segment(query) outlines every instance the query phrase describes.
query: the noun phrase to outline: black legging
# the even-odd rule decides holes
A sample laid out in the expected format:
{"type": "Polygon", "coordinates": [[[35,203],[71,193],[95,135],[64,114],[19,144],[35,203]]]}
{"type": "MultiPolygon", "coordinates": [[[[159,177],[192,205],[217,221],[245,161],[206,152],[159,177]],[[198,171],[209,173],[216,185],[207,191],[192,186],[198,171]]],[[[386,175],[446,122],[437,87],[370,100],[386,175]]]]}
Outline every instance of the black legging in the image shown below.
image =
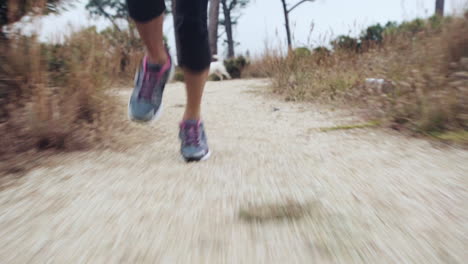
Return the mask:
{"type": "MultiPolygon", "coordinates": [[[[208,0],[177,0],[176,5],[176,9],[173,15],[175,15],[175,29],[179,45],[178,60],[180,66],[185,67],[193,71],[198,72],[207,69],[211,61],[211,57],[208,38],[207,19],[207,10],[208,0]]],[[[127,0],[128,10],[131,18],[137,22],[144,23],[161,15],[165,10],[165,5],[164,0],[127,0]]]]}

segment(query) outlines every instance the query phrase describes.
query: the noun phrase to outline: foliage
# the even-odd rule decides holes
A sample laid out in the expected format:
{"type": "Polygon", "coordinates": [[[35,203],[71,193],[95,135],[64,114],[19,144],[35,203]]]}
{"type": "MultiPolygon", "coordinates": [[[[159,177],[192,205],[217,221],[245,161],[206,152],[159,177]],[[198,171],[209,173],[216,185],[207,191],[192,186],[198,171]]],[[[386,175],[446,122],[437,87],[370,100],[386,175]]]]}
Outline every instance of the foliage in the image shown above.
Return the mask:
{"type": "MultiPolygon", "coordinates": [[[[225,65],[227,71],[232,78],[241,78],[243,74],[243,71],[249,64],[246,58],[242,56],[238,56],[238,57],[231,58],[224,61],[224,65],[225,65]]],[[[181,68],[177,67],[176,66],[175,72],[173,78],[174,81],[179,81],[183,82],[184,80],[184,73],[181,68]]],[[[217,76],[213,75],[214,76],[210,76],[209,80],[216,81],[220,80],[217,76]]]]}
{"type": "Polygon", "coordinates": [[[246,59],[242,56],[238,56],[238,57],[228,59],[224,62],[226,69],[233,79],[234,78],[240,78],[243,70],[248,64],[246,59]]]}
{"type": "Polygon", "coordinates": [[[433,16],[426,20],[420,19],[415,19],[411,21],[406,21],[399,24],[396,22],[389,22],[384,25],[378,23],[370,26],[361,32],[361,36],[356,38],[351,36],[343,35],[339,36],[331,42],[332,47],[336,50],[338,49],[359,52],[363,52],[367,51],[373,47],[381,45],[385,39],[390,39],[394,36],[400,36],[404,35],[409,38],[425,31],[436,30],[440,30],[444,24],[450,23],[452,17],[433,16]]]}
{"type": "Polygon", "coordinates": [[[89,0],[88,5],[87,3],[86,8],[91,15],[96,16],[101,16],[109,20],[114,26],[118,28],[116,21],[120,19],[128,20],[128,10],[125,3],[125,0],[89,0]]]}
{"type": "Polygon", "coordinates": [[[320,47],[317,47],[313,49],[313,53],[316,55],[330,55],[331,53],[331,52],[328,48],[323,46],[318,46],[320,47]]]}
{"type": "Polygon", "coordinates": [[[379,43],[383,41],[383,33],[385,29],[379,23],[377,24],[369,27],[362,33],[364,33],[362,37],[361,38],[362,40],[369,41],[377,42],[379,43]]]}
{"type": "Polygon", "coordinates": [[[129,24],[129,30],[120,30],[115,27],[111,27],[107,28],[100,33],[108,42],[110,47],[120,54],[120,61],[119,63],[121,72],[125,73],[130,62],[132,52],[143,52],[144,48],[143,44],[140,38],[139,39],[134,32],[133,24],[129,24]]]}
{"type": "Polygon", "coordinates": [[[131,82],[135,70],[141,62],[143,54],[141,43],[129,41],[128,31],[118,31],[112,28],[99,33],[94,26],[72,33],[61,43],[39,43],[36,36],[29,37],[17,35],[12,35],[8,43],[0,43],[0,67],[0,132],[3,136],[0,140],[0,156],[6,153],[13,153],[17,151],[26,151],[36,147],[40,149],[53,147],[69,149],[90,145],[102,140],[104,135],[108,130],[105,115],[112,115],[114,111],[112,100],[105,92],[107,88],[122,84],[126,86],[131,82]],[[128,41],[129,46],[122,45],[128,41]],[[125,61],[125,67],[121,66],[125,61]]]}
{"type": "Polygon", "coordinates": [[[342,35],[341,35],[331,42],[331,44],[335,50],[339,49],[352,51],[357,52],[361,49],[361,42],[359,39],[348,36],[342,35]]]}
{"type": "Polygon", "coordinates": [[[41,1],[27,0],[0,0],[0,37],[3,36],[2,28],[4,26],[18,21],[29,12],[33,11],[33,8],[37,8],[42,14],[57,13],[67,7],[60,3],[65,1],[61,0],[45,0],[41,1]]]}
{"type": "Polygon", "coordinates": [[[128,17],[128,13],[126,5],[124,0],[90,0],[86,7],[86,8],[92,15],[108,17],[112,17],[113,19],[117,19],[121,18],[125,19],[128,17]]]}
{"type": "MultiPolygon", "coordinates": [[[[236,25],[238,21],[242,14],[241,15],[241,10],[246,7],[249,4],[250,0],[221,0],[221,4],[226,7],[224,11],[228,11],[231,17],[231,21],[232,25],[236,25]]],[[[225,16],[224,12],[222,12],[222,16],[219,20],[219,24],[222,26],[226,26],[225,16]]]]}
{"type": "Polygon", "coordinates": [[[294,49],[294,52],[296,56],[307,56],[311,55],[311,51],[306,47],[301,47],[294,49]]]}
{"type": "Polygon", "coordinates": [[[420,19],[415,19],[415,20],[407,22],[404,22],[398,27],[400,31],[405,32],[412,33],[410,34],[415,34],[422,31],[426,28],[426,24],[424,20],[420,19]]]}
{"type": "MultiPolygon", "coordinates": [[[[109,41],[110,47],[117,50],[120,55],[121,62],[119,63],[121,72],[127,72],[127,67],[130,62],[132,52],[142,52],[144,48],[143,44],[136,32],[135,24],[128,21],[130,20],[125,0],[89,0],[86,8],[91,15],[104,17],[110,21],[114,26],[107,28],[100,33],[109,41]],[[120,27],[117,21],[123,21],[126,23],[126,27],[120,27]]],[[[168,42],[166,37],[164,37],[166,48],[169,50],[168,42]]]]}
{"type": "Polygon", "coordinates": [[[323,101],[334,104],[352,104],[366,111],[366,115],[374,120],[379,120],[397,130],[406,129],[414,132],[433,135],[442,134],[448,131],[468,131],[468,125],[468,54],[468,12],[465,18],[457,17],[418,19],[400,24],[392,23],[381,25],[374,25],[366,29],[360,37],[341,36],[334,41],[334,50],[326,56],[318,56],[320,52],[314,51],[312,56],[305,58],[295,54],[284,57],[279,53],[270,51],[263,60],[267,75],[272,77],[273,91],[284,95],[287,100],[306,100],[323,101]],[[368,83],[365,78],[377,78],[385,80],[381,85],[368,83]]]}

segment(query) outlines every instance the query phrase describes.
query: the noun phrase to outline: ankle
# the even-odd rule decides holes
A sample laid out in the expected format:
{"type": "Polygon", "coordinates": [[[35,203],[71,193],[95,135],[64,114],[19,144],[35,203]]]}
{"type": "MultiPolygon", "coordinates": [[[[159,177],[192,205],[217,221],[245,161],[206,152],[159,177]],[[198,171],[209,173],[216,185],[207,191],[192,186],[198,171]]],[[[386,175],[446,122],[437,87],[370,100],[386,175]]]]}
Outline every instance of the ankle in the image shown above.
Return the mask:
{"type": "Polygon", "coordinates": [[[201,116],[199,112],[194,112],[196,113],[185,113],[182,120],[184,122],[188,120],[201,120],[201,116]]]}
{"type": "Polygon", "coordinates": [[[152,64],[156,64],[163,65],[167,62],[168,58],[167,53],[165,52],[159,52],[155,54],[152,54],[148,53],[147,56],[147,62],[152,64]]]}

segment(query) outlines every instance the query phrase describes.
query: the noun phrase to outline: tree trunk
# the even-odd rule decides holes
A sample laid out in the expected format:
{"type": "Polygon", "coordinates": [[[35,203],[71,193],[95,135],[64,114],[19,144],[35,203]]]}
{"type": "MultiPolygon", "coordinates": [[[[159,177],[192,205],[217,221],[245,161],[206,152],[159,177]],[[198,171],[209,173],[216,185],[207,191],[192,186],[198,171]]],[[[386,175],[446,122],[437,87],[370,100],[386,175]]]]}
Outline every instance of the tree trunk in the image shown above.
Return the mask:
{"type": "Polygon", "coordinates": [[[228,58],[231,58],[235,56],[234,48],[234,44],[232,28],[232,24],[231,13],[226,3],[226,0],[221,0],[223,9],[224,17],[225,29],[227,37],[228,51],[228,58]]]}
{"type": "MultiPolygon", "coordinates": [[[[176,13],[177,15],[176,8],[176,0],[171,0],[171,4],[173,20],[173,25],[174,29],[176,28],[176,13]]],[[[177,58],[181,58],[179,57],[180,53],[180,44],[178,35],[175,29],[174,31],[175,37],[176,54],[177,58]]],[[[176,61],[175,59],[173,63],[176,61]]]]}
{"type": "Polygon", "coordinates": [[[282,1],[283,9],[285,20],[285,24],[286,32],[287,36],[288,50],[291,50],[292,48],[292,42],[290,30],[289,19],[289,14],[286,3],[286,0],[280,0],[282,1]]]}
{"type": "Polygon", "coordinates": [[[209,42],[212,56],[218,54],[217,46],[218,40],[218,32],[219,14],[219,10],[220,0],[210,0],[209,15],[209,42]]]}
{"type": "Polygon", "coordinates": [[[436,15],[443,16],[444,14],[444,0],[436,0],[436,15]]]}

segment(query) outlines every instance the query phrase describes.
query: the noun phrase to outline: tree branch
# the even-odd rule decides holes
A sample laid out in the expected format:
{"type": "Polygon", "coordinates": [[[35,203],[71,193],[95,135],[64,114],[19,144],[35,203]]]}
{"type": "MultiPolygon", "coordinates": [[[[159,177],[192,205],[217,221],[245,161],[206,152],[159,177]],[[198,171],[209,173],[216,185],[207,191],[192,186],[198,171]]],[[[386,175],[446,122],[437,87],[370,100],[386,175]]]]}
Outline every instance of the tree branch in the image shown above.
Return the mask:
{"type": "Polygon", "coordinates": [[[302,4],[306,2],[313,2],[316,0],[301,0],[301,1],[297,3],[289,9],[288,8],[287,13],[289,13],[295,9],[297,7],[302,4]]]}
{"type": "Polygon", "coordinates": [[[93,1],[98,9],[106,18],[110,20],[110,21],[113,25],[119,32],[121,31],[120,29],[113,18],[106,12],[99,1],[93,1]]]}
{"type": "Polygon", "coordinates": [[[233,11],[232,10],[237,4],[237,0],[232,0],[229,6],[229,11],[233,11]]]}

